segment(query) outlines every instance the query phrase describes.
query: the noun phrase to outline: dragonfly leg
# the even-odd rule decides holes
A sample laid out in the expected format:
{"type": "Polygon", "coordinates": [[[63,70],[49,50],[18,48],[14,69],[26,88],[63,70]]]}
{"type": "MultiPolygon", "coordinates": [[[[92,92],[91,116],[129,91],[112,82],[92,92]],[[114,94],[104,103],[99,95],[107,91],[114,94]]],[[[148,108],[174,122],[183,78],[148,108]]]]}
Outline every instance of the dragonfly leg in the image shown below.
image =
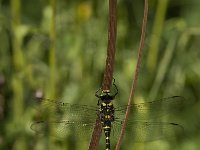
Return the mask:
{"type": "Polygon", "coordinates": [[[115,83],[113,81],[113,84],[116,90],[115,94],[113,96],[115,97],[118,93],[118,89],[115,83]]]}
{"type": "Polygon", "coordinates": [[[100,95],[97,93],[103,88],[100,88],[96,91],[95,96],[98,98],[100,98],[100,95]]]}

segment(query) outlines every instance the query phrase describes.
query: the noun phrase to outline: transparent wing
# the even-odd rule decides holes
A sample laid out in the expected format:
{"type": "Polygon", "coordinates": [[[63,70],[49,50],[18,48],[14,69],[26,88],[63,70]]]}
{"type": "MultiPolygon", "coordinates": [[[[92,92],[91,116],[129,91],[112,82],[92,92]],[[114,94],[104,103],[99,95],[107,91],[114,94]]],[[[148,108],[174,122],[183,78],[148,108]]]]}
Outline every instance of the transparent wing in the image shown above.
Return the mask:
{"type": "MultiPolygon", "coordinates": [[[[174,97],[170,97],[154,101],[142,103],[130,105],[131,109],[131,113],[133,114],[133,119],[130,116],[131,120],[149,120],[156,118],[158,118],[173,112],[180,111],[180,110],[185,104],[185,100],[183,97],[177,96],[172,96],[174,97]]],[[[116,108],[115,111],[115,115],[117,119],[123,119],[127,108],[127,104],[126,106],[121,106],[116,108]]]]}
{"type": "Polygon", "coordinates": [[[57,102],[52,100],[46,99],[42,99],[40,107],[39,106],[40,111],[47,111],[48,114],[50,110],[54,115],[55,112],[55,116],[58,117],[58,116],[65,119],[62,120],[67,120],[80,121],[82,120],[91,122],[95,120],[97,116],[97,107],[94,107],[86,105],[72,104],[60,102],[57,102]]]}
{"type": "MultiPolygon", "coordinates": [[[[183,133],[183,128],[181,125],[173,123],[155,122],[144,122],[137,121],[133,122],[128,122],[125,132],[125,135],[129,136],[133,142],[148,142],[156,140],[164,139],[168,139],[174,137],[179,133],[183,133]]],[[[44,134],[53,136],[59,138],[63,139],[70,135],[71,135],[76,138],[80,139],[84,138],[88,140],[90,139],[93,130],[95,125],[95,121],[94,123],[82,122],[60,121],[61,122],[46,122],[40,121],[42,122],[36,122],[31,125],[31,129],[37,133],[38,134],[44,134]]],[[[122,122],[118,121],[115,121],[112,125],[111,137],[110,140],[116,142],[120,134],[122,125],[122,122]]],[[[103,136],[101,137],[104,137],[104,133],[103,136]]]]}
{"type": "Polygon", "coordinates": [[[81,137],[88,138],[92,132],[93,131],[97,116],[97,108],[95,107],[90,106],[86,105],[72,104],[60,102],[57,102],[53,100],[47,99],[43,99],[39,102],[41,103],[38,108],[41,113],[40,114],[43,118],[37,120],[41,120],[35,122],[31,125],[31,129],[37,133],[37,134],[48,135],[55,136],[53,137],[60,138],[65,138],[69,135],[71,135],[76,138],[81,139],[81,137]],[[46,114],[47,112],[47,117],[45,116],[46,114]]]}
{"type": "MultiPolygon", "coordinates": [[[[154,118],[176,111],[180,109],[184,103],[184,97],[175,96],[155,101],[130,105],[133,113],[134,118],[129,121],[126,129],[126,133],[134,135],[133,142],[142,142],[155,140],[175,136],[174,133],[183,129],[180,125],[172,123],[154,122],[140,121],[146,119],[147,121],[149,117],[154,118]]],[[[58,121],[49,121],[43,120],[39,122],[36,122],[31,125],[31,129],[39,133],[43,134],[47,132],[48,134],[48,129],[52,129],[51,134],[56,137],[63,138],[68,134],[72,134],[78,137],[86,137],[87,135],[91,135],[94,127],[97,115],[96,114],[97,108],[85,105],[72,104],[59,102],[55,102],[51,100],[46,100],[46,99],[42,101],[42,109],[46,108],[50,110],[55,108],[57,114],[61,115],[61,118],[56,118],[58,121]]],[[[127,106],[122,106],[115,109],[115,120],[112,124],[111,140],[117,138],[120,132],[122,126],[122,122],[127,106]]],[[[55,120],[51,118],[50,118],[50,120],[55,120]]]]}
{"type": "Polygon", "coordinates": [[[55,122],[49,122],[45,121],[35,122],[31,125],[31,129],[37,133],[37,134],[48,135],[54,136],[54,137],[63,139],[70,135],[79,139],[84,138],[82,139],[86,138],[89,139],[91,135],[95,125],[95,122],[90,122],[90,123],[83,121],[79,121],[74,122],[65,120],[61,121],[55,122]]]}
{"type": "MultiPolygon", "coordinates": [[[[128,122],[125,132],[125,135],[129,137],[130,140],[130,136],[133,142],[148,142],[156,140],[164,139],[168,139],[172,137],[174,137],[179,133],[183,133],[183,128],[181,125],[173,123],[157,122],[147,122],[136,121],[132,122],[128,122]]],[[[114,140],[116,140],[116,137],[119,137],[121,131],[120,131],[122,126],[122,122],[120,122],[116,121],[113,125],[113,133],[111,134],[114,140]]]]}

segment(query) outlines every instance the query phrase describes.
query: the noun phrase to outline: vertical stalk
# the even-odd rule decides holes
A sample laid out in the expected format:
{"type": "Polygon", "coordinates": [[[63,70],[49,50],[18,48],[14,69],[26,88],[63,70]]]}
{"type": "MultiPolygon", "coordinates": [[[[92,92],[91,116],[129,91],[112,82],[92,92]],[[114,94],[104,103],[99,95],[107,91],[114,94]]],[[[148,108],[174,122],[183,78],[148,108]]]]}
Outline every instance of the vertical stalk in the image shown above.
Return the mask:
{"type": "MultiPolygon", "coordinates": [[[[116,47],[116,43],[117,27],[117,0],[109,0],[109,16],[108,35],[108,41],[107,52],[106,67],[104,73],[104,77],[102,85],[102,90],[110,90],[112,84],[113,76],[114,64],[116,47]]],[[[98,117],[97,117],[96,121],[96,125],[94,128],[92,136],[88,150],[95,150],[98,148],[99,142],[101,135],[102,130],[101,125],[101,123],[98,117]]]]}
{"type": "Polygon", "coordinates": [[[153,84],[149,95],[149,99],[153,99],[155,98],[157,93],[158,93],[165,76],[170,63],[172,59],[176,44],[177,40],[177,36],[175,32],[174,34],[172,34],[171,38],[167,45],[166,49],[164,51],[164,56],[159,64],[157,73],[155,79],[154,84],[153,84]]]}
{"type": "Polygon", "coordinates": [[[109,0],[109,17],[108,34],[108,41],[107,52],[106,67],[105,69],[103,82],[102,87],[103,90],[110,90],[110,88],[112,84],[113,77],[114,65],[115,56],[116,46],[117,26],[117,0],[109,0]]]}
{"type": "MultiPolygon", "coordinates": [[[[21,1],[19,0],[11,0],[11,11],[12,19],[11,23],[12,39],[13,55],[12,59],[13,63],[13,73],[11,78],[11,82],[13,93],[13,111],[12,109],[13,116],[12,114],[13,119],[11,123],[13,126],[17,127],[16,130],[16,131],[21,130],[22,127],[23,129],[24,124],[22,124],[23,120],[22,120],[24,113],[24,91],[23,80],[23,76],[21,76],[21,72],[24,70],[24,66],[25,62],[21,45],[23,37],[20,35],[19,28],[21,24],[21,1]]],[[[25,138],[22,136],[20,136],[16,139],[15,144],[15,149],[18,150],[22,150],[26,149],[27,146],[26,145],[25,138]]]]}
{"type": "Polygon", "coordinates": [[[144,9],[143,20],[141,32],[140,43],[138,50],[137,57],[137,61],[135,71],[133,74],[133,80],[129,97],[124,121],[122,127],[120,135],[118,139],[117,146],[116,144],[115,150],[119,150],[121,146],[122,142],[126,127],[128,120],[128,119],[130,112],[131,107],[130,106],[133,101],[134,96],[137,84],[138,74],[139,76],[139,71],[142,59],[142,51],[144,47],[145,36],[147,23],[148,11],[148,0],[144,0],[144,9]]]}
{"type": "Polygon", "coordinates": [[[20,7],[21,5],[20,0],[12,0],[11,3],[11,8],[12,20],[11,24],[12,36],[13,56],[13,68],[14,66],[12,79],[13,97],[13,114],[14,122],[17,122],[20,118],[23,113],[22,111],[24,107],[23,106],[23,86],[21,78],[19,78],[18,73],[19,72],[23,69],[23,57],[21,49],[20,40],[19,36],[17,34],[18,27],[20,26],[20,7]]]}
{"type": "Polygon", "coordinates": [[[168,1],[170,0],[158,0],[157,11],[156,9],[156,14],[152,31],[151,35],[150,42],[149,52],[147,60],[147,67],[149,71],[150,72],[154,72],[157,64],[158,55],[160,39],[164,23],[166,12],[168,5],[168,1]]]}
{"type": "Polygon", "coordinates": [[[21,19],[20,11],[21,9],[21,4],[20,0],[12,0],[11,3],[11,10],[12,20],[11,24],[12,32],[12,37],[13,53],[13,64],[15,69],[19,71],[23,67],[24,63],[23,53],[21,47],[21,42],[22,40],[19,34],[21,34],[18,31],[20,25],[21,19]]]}
{"type": "MultiPolygon", "coordinates": [[[[47,86],[47,94],[49,94],[48,97],[52,98],[50,99],[55,99],[56,95],[56,53],[55,55],[56,47],[56,2],[58,1],[54,0],[50,0],[50,5],[52,14],[51,19],[50,27],[49,32],[50,41],[51,45],[50,44],[49,59],[49,81],[46,86],[47,86]]],[[[54,146],[55,140],[53,137],[49,136],[48,139],[48,147],[46,147],[50,150],[54,150],[55,148],[55,144],[54,146]]],[[[51,108],[49,116],[54,118],[55,114],[55,112],[54,114],[56,108],[51,108]]],[[[50,127],[49,125],[49,135],[54,135],[54,129],[52,124],[50,127]]]]}
{"type": "Polygon", "coordinates": [[[50,44],[49,59],[49,67],[50,71],[48,72],[50,72],[49,77],[49,82],[47,86],[48,88],[48,93],[50,93],[50,95],[48,95],[48,97],[53,98],[55,98],[56,91],[55,86],[56,88],[56,75],[55,77],[56,69],[56,58],[55,54],[56,46],[56,0],[50,0],[50,5],[52,10],[52,14],[50,28],[49,32],[50,40],[51,46],[50,44]]]}

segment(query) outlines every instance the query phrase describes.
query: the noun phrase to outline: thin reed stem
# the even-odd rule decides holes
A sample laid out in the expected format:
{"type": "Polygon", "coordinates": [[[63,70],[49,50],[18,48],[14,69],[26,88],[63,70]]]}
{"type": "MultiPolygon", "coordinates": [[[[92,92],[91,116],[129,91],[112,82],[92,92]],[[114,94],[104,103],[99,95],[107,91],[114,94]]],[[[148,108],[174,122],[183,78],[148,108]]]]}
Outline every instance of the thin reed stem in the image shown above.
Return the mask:
{"type": "Polygon", "coordinates": [[[56,0],[50,0],[50,4],[52,12],[51,22],[49,31],[50,41],[51,45],[50,43],[49,60],[49,67],[50,71],[49,76],[49,83],[47,89],[48,89],[48,93],[50,93],[51,94],[47,96],[53,98],[57,97],[56,96],[56,87],[55,89],[56,85],[56,57],[55,53],[56,49],[56,0]]]}
{"type": "MultiPolygon", "coordinates": [[[[117,16],[117,0],[109,0],[109,16],[108,35],[108,40],[107,53],[106,66],[105,70],[104,75],[102,86],[102,90],[108,90],[111,88],[113,77],[114,63],[115,57],[116,45],[117,19],[116,14],[117,16]]],[[[89,147],[89,150],[95,150],[98,148],[99,142],[101,136],[102,128],[100,124],[101,124],[99,118],[97,118],[96,121],[96,125],[94,129],[89,147]]]]}
{"type": "Polygon", "coordinates": [[[148,12],[148,0],[145,0],[144,8],[144,12],[142,28],[141,36],[140,41],[140,45],[139,45],[137,61],[135,72],[133,78],[133,80],[130,94],[128,102],[127,111],[126,109],[125,119],[123,123],[122,130],[121,128],[121,133],[117,144],[115,149],[118,150],[120,149],[122,142],[122,141],[125,131],[128,120],[128,117],[130,113],[130,107],[129,107],[131,104],[133,100],[136,87],[137,83],[137,80],[139,72],[141,62],[142,58],[142,50],[144,47],[145,36],[147,20],[148,12]]]}
{"type": "MultiPolygon", "coordinates": [[[[58,1],[54,0],[50,0],[51,11],[52,13],[50,27],[49,31],[50,43],[49,60],[49,83],[47,85],[47,94],[49,94],[48,97],[55,99],[56,95],[56,71],[56,57],[55,53],[56,49],[56,2],[58,1]]],[[[55,149],[55,145],[53,144],[55,141],[55,139],[50,136],[49,135],[48,140],[48,149],[53,150],[55,149]]],[[[55,133],[53,126],[52,124],[50,127],[49,125],[50,131],[50,135],[52,134],[53,136],[55,133]]],[[[49,114],[51,117],[55,115],[55,112],[54,114],[56,108],[53,108],[53,106],[50,114],[49,114]]]]}
{"type": "Polygon", "coordinates": [[[156,13],[155,19],[154,23],[150,40],[150,44],[151,42],[149,49],[147,61],[147,67],[150,73],[154,72],[156,67],[157,63],[159,48],[160,39],[162,32],[165,18],[166,12],[168,5],[169,0],[159,0],[158,3],[156,13]]]}
{"type": "MultiPolygon", "coordinates": [[[[12,19],[11,23],[12,39],[12,49],[13,55],[12,59],[13,63],[13,71],[11,81],[13,97],[12,106],[13,104],[12,114],[13,121],[10,123],[17,127],[22,126],[25,124],[21,124],[22,120],[22,116],[24,115],[24,94],[25,92],[23,79],[21,75],[21,72],[23,72],[26,63],[25,62],[24,56],[21,43],[22,43],[23,38],[20,34],[19,30],[21,25],[21,0],[11,0],[11,13],[12,19]]],[[[18,150],[23,150],[27,149],[27,143],[25,142],[25,138],[19,135],[17,139],[15,141],[16,144],[15,149],[18,150]]],[[[15,137],[14,136],[16,135],[8,135],[11,134],[13,133],[7,133],[7,135],[15,137]]]]}

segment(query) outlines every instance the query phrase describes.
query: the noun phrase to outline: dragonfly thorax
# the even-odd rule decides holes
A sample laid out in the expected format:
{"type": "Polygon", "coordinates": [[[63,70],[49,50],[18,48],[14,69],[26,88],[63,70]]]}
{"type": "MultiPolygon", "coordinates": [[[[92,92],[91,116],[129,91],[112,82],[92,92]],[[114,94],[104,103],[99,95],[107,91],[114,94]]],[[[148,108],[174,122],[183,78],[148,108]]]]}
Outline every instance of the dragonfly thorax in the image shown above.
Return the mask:
{"type": "Polygon", "coordinates": [[[114,120],[114,114],[115,110],[113,105],[111,101],[101,101],[100,105],[99,106],[99,114],[98,112],[101,121],[104,127],[104,124],[107,124],[107,122],[113,122],[114,120]]]}

